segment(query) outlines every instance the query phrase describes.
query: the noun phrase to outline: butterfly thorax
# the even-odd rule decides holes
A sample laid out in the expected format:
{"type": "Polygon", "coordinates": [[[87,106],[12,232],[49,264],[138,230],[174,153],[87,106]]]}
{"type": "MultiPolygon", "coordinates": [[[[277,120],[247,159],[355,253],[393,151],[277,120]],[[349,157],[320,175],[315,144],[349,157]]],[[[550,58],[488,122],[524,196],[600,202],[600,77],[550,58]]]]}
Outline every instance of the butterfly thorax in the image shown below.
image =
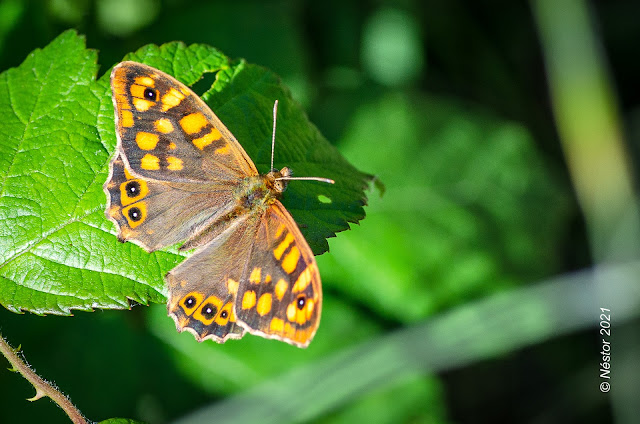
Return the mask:
{"type": "Polygon", "coordinates": [[[282,179],[291,175],[290,169],[286,167],[279,171],[275,169],[266,174],[247,177],[238,186],[236,190],[236,198],[240,207],[253,211],[258,212],[262,211],[269,206],[276,200],[277,200],[286,189],[287,185],[287,180],[282,179]]]}

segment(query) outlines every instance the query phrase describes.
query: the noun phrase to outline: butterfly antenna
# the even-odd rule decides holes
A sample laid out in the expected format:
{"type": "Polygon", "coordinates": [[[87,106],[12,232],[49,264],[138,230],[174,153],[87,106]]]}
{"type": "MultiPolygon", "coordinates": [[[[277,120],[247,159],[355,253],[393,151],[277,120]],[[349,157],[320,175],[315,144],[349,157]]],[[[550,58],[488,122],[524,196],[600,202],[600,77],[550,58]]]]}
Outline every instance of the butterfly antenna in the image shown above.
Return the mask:
{"type": "Polygon", "coordinates": [[[276,178],[276,180],[301,180],[316,181],[323,182],[331,184],[333,184],[336,182],[333,180],[328,178],[318,177],[295,177],[288,176],[284,177],[276,178]]]}
{"type": "MultiPolygon", "coordinates": [[[[270,169],[274,169],[273,163],[274,159],[274,152],[276,129],[276,120],[277,112],[278,100],[275,100],[274,104],[273,113],[273,131],[272,135],[271,158],[271,165],[270,169]]],[[[305,180],[325,182],[326,183],[333,184],[336,182],[331,179],[319,177],[299,177],[284,176],[276,179],[277,180],[305,180]]]]}
{"type": "Polygon", "coordinates": [[[278,100],[275,100],[273,111],[273,129],[272,136],[271,157],[271,165],[270,169],[275,169],[273,168],[274,156],[275,137],[276,133],[276,120],[277,112],[278,100]]]}

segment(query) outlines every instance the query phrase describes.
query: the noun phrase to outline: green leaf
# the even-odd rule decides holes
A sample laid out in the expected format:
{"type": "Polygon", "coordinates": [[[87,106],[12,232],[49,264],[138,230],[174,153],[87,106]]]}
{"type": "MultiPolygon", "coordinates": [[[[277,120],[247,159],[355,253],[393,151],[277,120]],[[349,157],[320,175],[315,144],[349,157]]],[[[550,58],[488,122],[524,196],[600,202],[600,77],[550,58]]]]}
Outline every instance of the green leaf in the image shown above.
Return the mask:
{"type": "MultiPolygon", "coordinates": [[[[40,313],[69,314],[72,309],[89,310],[93,308],[128,308],[131,300],[145,304],[165,301],[163,276],[183,258],[173,249],[149,254],[134,244],[116,242],[114,225],[103,216],[106,200],[102,187],[108,175],[108,163],[115,150],[116,139],[108,71],[97,81],[97,53],[85,48],[84,38],[68,30],[42,50],[34,51],[19,67],[0,73],[0,132],[2,136],[0,147],[0,303],[10,310],[40,313]]],[[[155,66],[192,85],[206,73],[215,73],[215,81],[204,97],[239,140],[262,173],[268,169],[273,99],[281,100],[275,163],[292,167],[297,174],[328,177],[337,180],[334,186],[312,182],[292,182],[283,198],[316,254],[327,250],[326,239],[364,217],[365,189],[369,177],[356,170],[320,135],[273,73],[263,68],[240,61],[234,63],[210,46],[172,43],[161,46],[146,46],[126,58],[155,66]],[[331,200],[328,204],[317,199],[320,195],[331,200]]]]}

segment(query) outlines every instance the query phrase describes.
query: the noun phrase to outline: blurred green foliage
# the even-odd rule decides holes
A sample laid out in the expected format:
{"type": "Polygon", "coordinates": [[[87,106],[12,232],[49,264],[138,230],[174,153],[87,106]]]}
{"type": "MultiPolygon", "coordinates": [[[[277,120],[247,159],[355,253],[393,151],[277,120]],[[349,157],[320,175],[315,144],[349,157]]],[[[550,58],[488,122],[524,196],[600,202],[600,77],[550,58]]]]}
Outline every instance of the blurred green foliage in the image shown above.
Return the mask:
{"type": "MultiPolygon", "coordinates": [[[[69,0],[33,1],[7,0],[0,2],[0,71],[19,65],[36,48],[42,48],[69,26],[86,35],[88,48],[99,49],[100,74],[140,46],[177,40],[214,46],[232,58],[241,57],[277,72],[323,134],[360,170],[376,175],[387,187],[384,197],[371,190],[366,220],[329,241],[330,253],[317,257],[323,278],[325,306],[320,330],[307,351],[253,336],[223,345],[195,343],[189,334],[177,334],[162,304],[119,311],[78,312],[72,317],[19,315],[0,309],[1,332],[15,345],[21,344],[27,359],[44,378],[53,380],[92,421],[123,416],[152,423],[171,422],[208,406],[220,414],[184,422],[220,422],[255,411],[266,422],[403,422],[611,422],[613,402],[598,390],[599,335],[592,327],[598,320],[597,301],[584,280],[551,281],[550,289],[531,297],[522,293],[543,279],[591,266],[588,229],[576,198],[555,125],[536,20],[527,2],[499,2],[490,8],[474,1],[301,1],[69,0]]],[[[640,132],[637,45],[639,4],[593,4],[591,11],[618,93],[633,165],[640,132]]],[[[33,389],[15,373],[0,372],[0,422],[68,422],[62,412],[46,400],[27,403],[33,389]]],[[[630,306],[620,310],[617,335],[638,334],[634,292],[623,290],[630,306]]],[[[625,346],[615,377],[638,376],[634,360],[623,361],[639,351],[638,344],[618,338],[618,346],[625,346]]]]}

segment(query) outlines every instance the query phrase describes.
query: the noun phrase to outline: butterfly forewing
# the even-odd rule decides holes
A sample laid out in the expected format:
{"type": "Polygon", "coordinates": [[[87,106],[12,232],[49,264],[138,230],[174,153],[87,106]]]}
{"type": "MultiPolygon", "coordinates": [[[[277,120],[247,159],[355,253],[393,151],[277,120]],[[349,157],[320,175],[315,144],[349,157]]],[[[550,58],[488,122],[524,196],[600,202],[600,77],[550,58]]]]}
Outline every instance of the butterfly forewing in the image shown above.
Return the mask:
{"type": "Polygon", "coordinates": [[[171,181],[211,181],[234,180],[249,175],[258,175],[255,166],[234,137],[203,101],[189,88],[172,77],[154,68],[134,62],[122,62],[113,69],[111,79],[119,143],[118,148],[133,172],[143,177],[171,181]]]}

